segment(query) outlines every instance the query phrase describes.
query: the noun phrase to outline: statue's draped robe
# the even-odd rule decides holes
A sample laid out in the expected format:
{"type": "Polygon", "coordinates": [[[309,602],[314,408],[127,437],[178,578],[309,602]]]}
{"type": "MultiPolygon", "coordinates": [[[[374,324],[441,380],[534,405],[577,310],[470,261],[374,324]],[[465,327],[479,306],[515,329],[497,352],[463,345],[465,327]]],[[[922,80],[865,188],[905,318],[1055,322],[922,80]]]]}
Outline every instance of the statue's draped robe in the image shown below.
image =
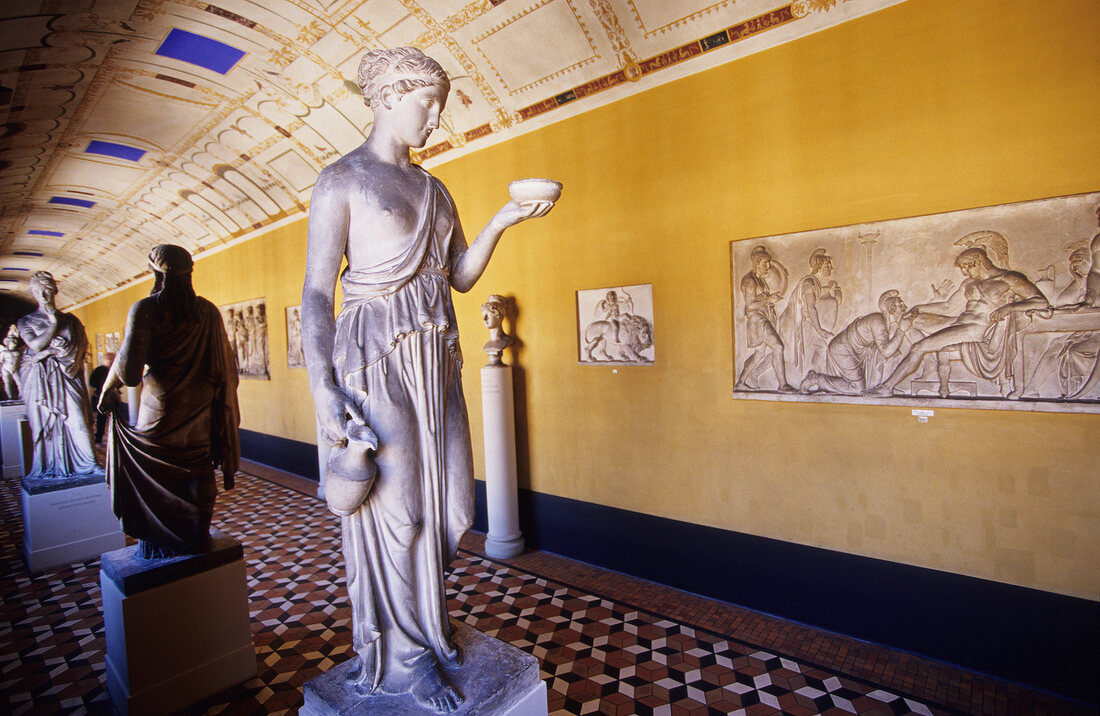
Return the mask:
{"type": "MultiPolygon", "coordinates": [[[[124,532],[170,553],[202,550],[206,543],[216,495],[215,466],[221,467],[226,488],[230,488],[241,458],[238,434],[237,362],[217,308],[203,298],[195,298],[194,321],[173,325],[169,321],[152,329],[137,423],[133,428],[118,416],[112,416],[108,445],[107,473],[115,514],[121,518],[124,532]]],[[[119,361],[126,362],[126,356],[120,354],[119,361]]]]}
{"type": "Polygon", "coordinates": [[[473,476],[468,420],[460,379],[461,358],[449,280],[454,209],[443,187],[424,171],[425,186],[416,233],[372,266],[347,270],[342,277],[343,303],[336,324],[333,365],[345,391],[361,406],[366,422],[378,436],[379,448],[374,458],[379,472],[367,499],[357,511],[341,519],[348,585],[353,611],[353,646],[361,661],[359,688],[400,694],[437,663],[452,661],[457,655],[450,642],[443,579],[444,566],[454,558],[458,543],[472,522],[473,476]]]}
{"type": "Polygon", "coordinates": [[[813,294],[813,310],[818,314],[818,323],[824,330],[831,331],[837,315],[837,301],[830,295],[826,297],[819,277],[811,274],[802,278],[790,293],[785,310],[779,315],[776,328],[784,343],[790,379],[799,379],[811,369],[819,369],[821,360],[826,354],[829,339],[820,335],[816,329],[810,314],[811,307],[806,294],[813,294]]]}
{"type": "MultiPolygon", "coordinates": [[[[20,364],[20,384],[33,439],[33,463],[27,478],[59,478],[78,475],[89,475],[98,472],[89,428],[90,404],[83,376],[83,361],[88,346],[84,326],[70,313],[59,313],[56,336],[44,350],[38,351],[28,346],[20,364]]],[[[40,333],[45,329],[46,317],[33,312],[17,322],[22,335],[40,333]]]]}

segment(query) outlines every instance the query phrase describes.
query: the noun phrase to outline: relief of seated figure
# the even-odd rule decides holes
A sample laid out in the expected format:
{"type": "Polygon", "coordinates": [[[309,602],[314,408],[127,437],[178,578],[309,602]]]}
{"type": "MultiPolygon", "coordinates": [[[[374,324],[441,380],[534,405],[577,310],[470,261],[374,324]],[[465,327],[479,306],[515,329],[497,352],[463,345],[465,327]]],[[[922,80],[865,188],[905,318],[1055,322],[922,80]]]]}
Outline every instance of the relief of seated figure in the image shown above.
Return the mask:
{"type": "Polygon", "coordinates": [[[915,326],[927,335],[916,343],[887,379],[864,394],[876,397],[892,396],[898,384],[914,372],[926,356],[933,354],[937,356],[941,398],[950,396],[948,381],[952,359],[959,358],[970,372],[979,377],[1001,383],[1006,394],[1012,385],[1013,349],[1018,317],[1031,310],[1041,310],[1049,307],[1048,301],[1034,284],[1022,273],[997,267],[989,259],[984,248],[967,248],[958,254],[955,263],[965,278],[961,285],[945,300],[915,306],[915,326]]]}
{"type": "MultiPolygon", "coordinates": [[[[1084,272],[1077,267],[1070,270],[1075,279],[1059,296],[1059,306],[1038,310],[1029,310],[1026,315],[1034,321],[1021,332],[1017,349],[1015,374],[1021,378],[1010,397],[1028,397],[1036,395],[1044,382],[1057,381],[1059,396],[1065,399],[1096,398],[1100,384],[1100,232],[1090,242],[1086,254],[1084,272]],[[1033,367],[1027,365],[1027,339],[1044,334],[1053,335],[1033,367]]],[[[1081,265],[1080,252],[1073,252],[1071,264],[1081,265]]],[[[1100,226],[1100,207],[1096,207],[1097,222],[1100,226]]]]}

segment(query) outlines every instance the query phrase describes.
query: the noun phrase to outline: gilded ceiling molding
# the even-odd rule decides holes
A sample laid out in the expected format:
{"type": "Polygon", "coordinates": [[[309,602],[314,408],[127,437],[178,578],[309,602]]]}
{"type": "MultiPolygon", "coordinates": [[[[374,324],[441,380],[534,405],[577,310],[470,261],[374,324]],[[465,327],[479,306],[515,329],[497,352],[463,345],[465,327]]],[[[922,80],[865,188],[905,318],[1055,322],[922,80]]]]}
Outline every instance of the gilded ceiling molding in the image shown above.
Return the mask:
{"type": "MultiPolygon", "coordinates": [[[[717,48],[763,32],[798,19],[793,13],[792,5],[788,4],[697,40],[636,63],[630,62],[618,70],[521,109],[517,112],[521,121],[526,121],[551,111],[576,100],[598,93],[627,82],[638,80],[643,76],[669,67],[717,48]]],[[[438,156],[459,146],[449,140],[427,148],[415,154],[419,162],[438,156]]],[[[837,0],[804,0],[814,3],[813,11],[824,11],[836,4],[837,0]]],[[[590,0],[594,7],[608,0],[590,0]]],[[[500,130],[479,133],[479,138],[500,130]]],[[[621,25],[615,19],[615,23],[621,31],[621,25]]]]}
{"type": "Polygon", "coordinates": [[[631,44],[609,0],[588,0],[591,8],[603,27],[611,45],[612,49],[620,60],[621,66],[625,67],[632,64],[636,65],[636,57],[631,48],[631,44]]]}

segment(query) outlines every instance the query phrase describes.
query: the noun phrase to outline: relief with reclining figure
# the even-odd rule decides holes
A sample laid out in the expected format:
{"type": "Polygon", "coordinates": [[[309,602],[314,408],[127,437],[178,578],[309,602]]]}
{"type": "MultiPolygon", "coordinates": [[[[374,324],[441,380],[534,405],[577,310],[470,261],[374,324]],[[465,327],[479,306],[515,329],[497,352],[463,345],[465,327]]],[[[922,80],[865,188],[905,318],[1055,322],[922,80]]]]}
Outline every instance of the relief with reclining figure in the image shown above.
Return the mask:
{"type": "Polygon", "coordinates": [[[1100,192],[731,242],[731,275],[734,347],[734,398],[1088,412],[1100,412],[1100,192]]]}

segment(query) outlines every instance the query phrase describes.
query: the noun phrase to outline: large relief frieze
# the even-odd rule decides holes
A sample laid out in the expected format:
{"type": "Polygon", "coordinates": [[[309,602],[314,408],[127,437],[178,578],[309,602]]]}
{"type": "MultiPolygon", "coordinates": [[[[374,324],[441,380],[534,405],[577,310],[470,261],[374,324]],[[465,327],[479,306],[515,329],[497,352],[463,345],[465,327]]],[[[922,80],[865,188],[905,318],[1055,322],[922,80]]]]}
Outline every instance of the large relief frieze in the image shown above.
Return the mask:
{"type": "Polygon", "coordinates": [[[1100,413],[1100,192],[731,242],[735,398],[1100,413]]]}

